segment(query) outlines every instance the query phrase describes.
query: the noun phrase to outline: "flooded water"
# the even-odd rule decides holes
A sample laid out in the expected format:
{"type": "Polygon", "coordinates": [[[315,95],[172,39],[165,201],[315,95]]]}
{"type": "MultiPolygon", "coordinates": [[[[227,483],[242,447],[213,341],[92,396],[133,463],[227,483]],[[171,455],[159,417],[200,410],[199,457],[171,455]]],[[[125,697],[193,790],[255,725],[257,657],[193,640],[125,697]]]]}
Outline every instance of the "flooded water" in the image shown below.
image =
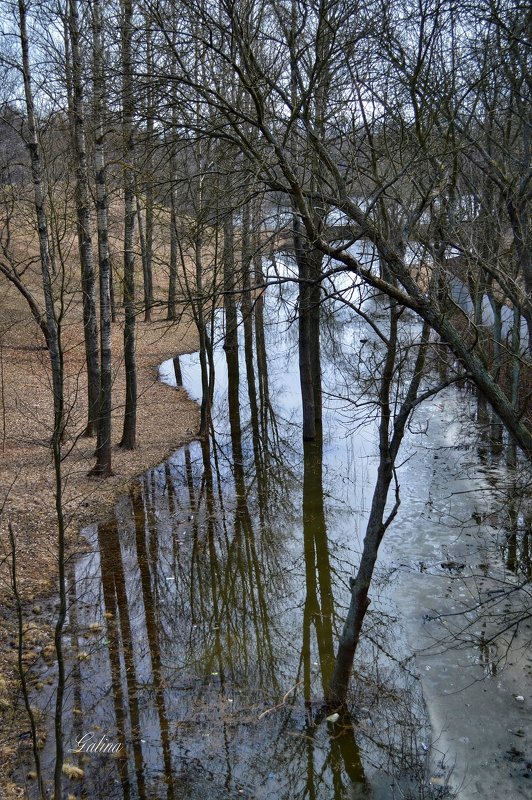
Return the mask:
{"type": "MultiPolygon", "coordinates": [[[[67,760],[84,771],[83,781],[65,781],[74,797],[116,800],[225,800],[229,798],[335,800],[443,797],[448,780],[466,797],[500,796],[480,791],[502,776],[507,797],[525,797],[530,696],[518,702],[498,672],[504,667],[504,639],[490,641],[492,627],[520,611],[511,589],[522,583],[530,562],[523,485],[515,486],[513,507],[507,503],[509,472],[486,457],[470,419],[471,401],[454,389],[422,408],[406,444],[399,475],[403,505],[389,533],[376,577],[363,645],[357,653],[349,715],[325,720],[320,712],[349,598],[348,582],[358,563],[377,465],[376,421],[357,417],[347,398],[357,353],[374,345],[368,328],[339,311],[329,316],[323,338],[324,389],[327,397],[322,437],[314,442],[301,442],[296,324],[291,326],[295,297],[286,289],[282,303],[273,295],[266,301],[264,334],[255,338],[253,367],[241,349],[237,369],[221,347],[221,313],[215,354],[216,382],[212,433],[208,441],[191,443],[137,481],[116,505],[114,519],[83,531],[90,550],[69,563],[68,682],[65,716],[67,760]],[[502,741],[479,746],[464,721],[481,718],[476,707],[464,713],[472,686],[478,687],[500,723],[502,712],[494,697],[505,707],[502,741]],[[481,623],[476,604],[479,597],[491,599],[481,623]],[[515,748],[514,759],[503,760],[507,739],[515,748]],[[497,770],[488,761],[495,750],[501,756],[497,770]]],[[[180,359],[186,388],[198,397],[199,369],[195,355],[180,359]]],[[[43,670],[39,706],[51,710],[54,666],[43,670]]],[[[172,361],[160,367],[163,380],[174,381],[172,361]]],[[[44,751],[45,762],[54,756],[51,733],[44,751]]]]}

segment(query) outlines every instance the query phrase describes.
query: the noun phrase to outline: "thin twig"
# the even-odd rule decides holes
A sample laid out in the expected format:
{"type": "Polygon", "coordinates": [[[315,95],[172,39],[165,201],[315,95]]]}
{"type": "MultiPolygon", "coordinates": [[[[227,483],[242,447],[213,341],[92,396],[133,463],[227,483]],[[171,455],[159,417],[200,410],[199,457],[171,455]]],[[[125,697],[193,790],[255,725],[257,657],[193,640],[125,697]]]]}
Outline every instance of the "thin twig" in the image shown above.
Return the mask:
{"type": "Polygon", "coordinates": [[[301,680],[292,687],[287,691],[283,697],[282,702],[266,710],[259,715],[259,720],[274,711],[283,707],[286,703],[290,694],[296,690],[298,686],[299,686],[305,681],[301,680]]]}

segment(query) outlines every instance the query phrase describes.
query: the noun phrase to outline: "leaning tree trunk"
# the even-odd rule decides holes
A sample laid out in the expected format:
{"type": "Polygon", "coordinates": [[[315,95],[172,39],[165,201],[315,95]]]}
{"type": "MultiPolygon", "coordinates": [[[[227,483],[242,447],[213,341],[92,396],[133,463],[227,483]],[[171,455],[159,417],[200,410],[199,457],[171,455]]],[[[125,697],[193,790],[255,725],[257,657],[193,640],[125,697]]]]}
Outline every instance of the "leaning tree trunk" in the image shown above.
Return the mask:
{"type": "Polygon", "coordinates": [[[41,330],[45,340],[48,350],[50,350],[51,345],[48,328],[46,320],[46,312],[43,312],[34,297],[22,281],[14,268],[10,269],[0,261],[0,271],[18,290],[25,299],[30,309],[32,315],[41,330]]]}
{"type": "Polygon", "coordinates": [[[379,429],[379,465],[359,568],[355,577],[350,579],[351,597],[348,613],[340,639],[333,674],[325,697],[328,707],[339,707],[345,703],[354,659],[360,639],[364,619],[370,603],[369,592],[381,541],[387,529],[395,517],[399,506],[398,487],[393,508],[386,517],[386,507],[390,485],[394,476],[395,464],[410,415],[417,402],[421,380],[423,374],[429,337],[429,326],[425,322],[411,380],[404,399],[398,411],[392,416],[392,396],[397,349],[397,326],[399,313],[397,305],[392,301],[390,309],[390,329],[385,360],[380,380],[379,397],[380,416],[379,429]],[[393,434],[390,428],[393,421],[393,434]]]}
{"type": "Polygon", "coordinates": [[[385,509],[394,466],[391,454],[389,438],[390,422],[390,400],[394,369],[397,337],[397,310],[393,306],[390,311],[391,321],[386,360],[381,378],[379,402],[380,406],[379,445],[380,460],[370,513],[365,534],[361,559],[356,577],[351,580],[351,596],[349,609],[340,640],[333,673],[326,696],[327,705],[337,707],[345,702],[353,663],[369,601],[368,595],[381,541],[387,526],[384,520],[385,509]]]}
{"type": "Polygon", "coordinates": [[[365,616],[370,603],[368,595],[380,544],[385,531],[384,524],[384,516],[389,487],[393,476],[393,470],[389,458],[385,457],[379,467],[376,486],[374,492],[370,517],[368,521],[361,560],[356,577],[351,580],[351,596],[349,609],[340,640],[333,673],[326,696],[326,702],[331,708],[341,706],[346,699],[352,667],[365,616]]]}

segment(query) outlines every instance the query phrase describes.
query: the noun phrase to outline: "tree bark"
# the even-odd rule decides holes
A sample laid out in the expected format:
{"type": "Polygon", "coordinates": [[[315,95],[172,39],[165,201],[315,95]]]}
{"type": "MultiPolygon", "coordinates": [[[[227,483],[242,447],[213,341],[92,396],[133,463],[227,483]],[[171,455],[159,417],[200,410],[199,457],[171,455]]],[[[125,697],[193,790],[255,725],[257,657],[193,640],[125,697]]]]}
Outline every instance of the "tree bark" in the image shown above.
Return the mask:
{"type": "MultiPolygon", "coordinates": [[[[150,322],[153,303],[153,271],[152,267],[153,253],[154,211],[154,179],[152,173],[152,155],[150,150],[147,160],[147,175],[144,182],[145,192],[145,259],[143,263],[144,271],[144,288],[145,322],[150,322]]],[[[146,88],[146,136],[148,148],[152,147],[154,143],[154,88],[151,79],[146,88]]],[[[150,26],[146,24],[146,65],[148,76],[152,76],[154,72],[152,35],[150,26]]]]}
{"type": "MultiPolygon", "coordinates": [[[[173,97],[171,104],[170,181],[170,252],[167,312],[167,319],[171,321],[176,319],[177,266],[178,260],[178,242],[177,225],[178,221],[177,192],[178,169],[177,160],[177,138],[178,118],[177,99],[173,97]]],[[[171,71],[172,77],[175,81],[176,71],[175,58],[172,56],[171,71]]]]}
{"type": "Polygon", "coordinates": [[[238,327],[237,310],[235,294],[235,268],[234,245],[234,222],[232,209],[228,209],[225,213],[223,225],[223,275],[224,297],[225,327],[224,349],[226,353],[238,351],[238,327]]]}
{"type": "Polygon", "coordinates": [[[122,52],[122,95],[123,109],[122,114],[124,165],[124,308],[125,312],[124,333],[124,361],[126,377],[126,398],[123,431],[120,446],[128,451],[136,448],[137,384],[135,350],[136,323],[135,308],[135,293],[134,270],[135,264],[133,242],[135,220],[133,158],[134,147],[133,136],[133,121],[134,109],[132,59],[133,12],[131,0],[122,0],[122,28],[121,32],[122,52]]]}
{"type": "Polygon", "coordinates": [[[302,404],[303,423],[302,428],[303,440],[309,441],[314,439],[316,435],[316,415],[311,351],[312,338],[311,333],[311,307],[310,274],[306,248],[301,231],[298,217],[294,213],[293,222],[293,234],[299,283],[298,318],[298,338],[299,370],[302,404]]]}
{"type": "Polygon", "coordinates": [[[102,14],[100,0],[94,0],[93,5],[93,119],[95,130],[95,172],[99,275],[100,325],[100,373],[99,410],[96,455],[96,463],[92,473],[102,477],[109,477],[112,473],[111,441],[112,427],[111,417],[112,401],[111,309],[109,243],[107,206],[108,207],[105,167],[105,137],[102,118],[103,93],[104,89],[103,61],[102,14]]]}
{"type": "Polygon", "coordinates": [[[389,489],[394,475],[395,464],[404,435],[407,423],[416,402],[424,369],[430,330],[428,323],[424,325],[412,376],[407,391],[398,411],[393,414],[391,404],[395,370],[397,366],[397,335],[398,307],[393,301],[390,308],[390,328],[385,361],[380,379],[379,396],[380,415],[379,426],[379,465],[359,568],[355,577],[351,579],[351,594],[349,610],[340,639],[333,673],[325,698],[328,707],[339,707],[345,703],[355,654],[359,643],[364,619],[370,603],[368,595],[380,545],[385,532],[395,517],[399,506],[398,489],[393,509],[385,516],[389,489]]]}
{"type": "Polygon", "coordinates": [[[32,315],[41,330],[45,340],[47,348],[50,350],[50,344],[48,326],[46,322],[46,313],[42,311],[34,297],[21,280],[14,270],[1,263],[0,264],[0,271],[17,289],[25,299],[28,304],[32,315]]]}
{"type": "Polygon", "coordinates": [[[196,289],[197,297],[195,314],[199,337],[199,354],[201,374],[202,394],[200,409],[200,421],[199,436],[208,437],[211,404],[210,399],[210,388],[208,358],[208,352],[209,343],[205,319],[203,289],[202,263],[203,237],[200,229],[201,221],[197,220],[198,230],[195,240],[196,289]]]}
{"type": "Polygon", "coordinates": [[[76,207],[78,240],[80,256],[85,348],[87,368],[88,408],[88,419],[85,431],[85,436],[92,436],[96,433],[98,414],[100,381],[99,366],[98,329],[95,296],[95,277],[91,229],[90,194],[88,177],[82,73],[79,40],[78,5],[76,0],[69,0],[69,26],[72,60],[72,77],[73,99],[72,107],[73,127],[72,135],[76,162],[76,207]]]}
{"type": "MultiPolygon", "coordinates": [[[[252,429],[254,431],[258,430],[257,403],[257,398],[253,351],[253,319],[254,311],[251,292],[252,260],[253,262],[251,228],[251,201],[246,200],[242,211],[241,250],[242,312],[242,321],[244,337],[244,353],[252,429]]],[[[255,452],[257,449],[257,442],[254,441],[255,452]]]]}
{"type": "Polygon", "coordinates": [[[57,545],[59,605],[54,634],[58,670],[54,722],[55,744],[54,791],[56,797],[62,797],[62,768],[64,760],[63,721],[63,706],[66,678],[62,647],[62,634],[66,616],[65,545],[65,525],[62,501],[62,461],[61,444],[65,425],[64,402],[64,376],[60,321],[56,313],[52,277],[54,271],[50,250],[48,224],[45,207],[42,164],[37,129],[32,88],[27,27],[27,6],[25,0],[18,0],[19,25],[22,61],[22,71],[27,115],[28,133],[27,144],[30,156],[34,195],[34,202],[38,228],[40,261],[46,312],[52,380],[54,419],[52,439],[52,447],[55,483],[55,506],[57,526],[57,545]]]}

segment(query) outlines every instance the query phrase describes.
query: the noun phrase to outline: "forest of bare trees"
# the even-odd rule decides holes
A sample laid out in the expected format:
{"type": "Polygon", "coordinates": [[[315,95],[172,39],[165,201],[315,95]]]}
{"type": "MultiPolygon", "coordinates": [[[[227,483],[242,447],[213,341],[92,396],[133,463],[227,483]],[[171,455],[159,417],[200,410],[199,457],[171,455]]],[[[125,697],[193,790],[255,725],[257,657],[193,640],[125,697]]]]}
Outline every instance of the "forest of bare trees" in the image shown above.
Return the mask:
{"type": "MultiPolygon", "coordinates": [[[[528,201],[529,197],[528,17],[523,5],[488,3],[480,9],[436,3],[394,9],[393,3],[375,3],[356,10],[341,3],[295,4],[153,4],[37,6],[4,6],[3,190],[4,222],[2,271],[33,304],[34,314],[53,338],[53,308],[43,310],[23,279],[8,229],[15,203],[27,190],[32,175],[40,241],[54,256],[52,218],[59,212],[49,204],[70,190],[76,208],[89,390],[88,435],[95,421],[99,376],[92,239],[98,240],[100,270],[105,262],[105,202],[124,203],[124,264],[116,268],[126,315],[124,343],[130,381],[123,445],[134,446],[134,319],[141,304],[151,313],[154,207],[169,209],[168,317],[175,318],[181,226],[188,226],[196,250],[201,250],[202,229],[226,218],[238,215],[244,240],[260,228],[260,247],[292,232],[301,296],[301,375],[305,409],[320,410],[318,368],[305,350],[318,355],[319,302],[327,276],[341,270],[419,313],[447,346],[520,447],[529,452],[524,334],[531,327],[528,201]],[[453,294],[454,277],[466,285],[475,310],[465,316],[453,294]],[[355,257],[353,244],[370,241],[379,259],[380,269],[355,257]],[[137,279],[144,286],[143,303],[134,296],[133,237],[142,250],[137,279]],[[501,323],[502,308],[513,308],[512,335],[501,323]],[[98,234],[91,220],[91,204],[99,203],[98,234]],[[121,30],[119,43],[111,32],[121,30]],[[486,302],[492,310],[487,324],[486,302]]],[[[198,289],[201,316],[201,295],[222,291],[215,281],[198,289]]],[[[304,435],[314,435],[310,410],[304,435]]],[[[60,286],[49,300],[60,303],[60,286]]]]}
{"type": "MultiPolygon", "coordinates": [[[[201,373],[200,439],[208,440],[215,383],[214,312],[224,309],[224,348],[229,371],[238,371],[238,326],[243,325],[245,373],[251,404],[268,405],[263,313],[264,293],[295,286],[302,440],[322,441],[324,319],[331,301],[369,326],[380,347],[369,377],[366,401],[378,423],[378,471],[358,569],[350,581],[350,605],[323,700],[327,713],[345,703],[381,541],[398,514],[400,499],[397,465],[413,413],[422,403],[453,383],[472,388],[476,398],[476,418],[512,470],[531,458],[532,240],[530,201],[532,190],[531,7],[521,0],[427,0],[348,2],[341,0],[129,0],[102,3],[98,0],[2,0],[0,65],[0,316],[4,286],[15,292],[30,314],[38,340],[48,353],[54,417],[49,437],[55,481],[59,605],[54,625],[57,660],[54,797],[63,797],[63,738],[61,724],[66,679],[63,651],[68,589],[65,571],[64,462],[72,437],[94,438],[94,461],[84,471],[99,481],[113,476],[111,415],[118,407],[113,395],[115,365],[124,363],[125,387],[120,448],[133,451],[138,445],[136,340],[138,324],[178,326],[186,316],[197,340],[201,373]],[[84,336],[83,421],[73,411],[77,401],[65,387],[65,334],[79,317],[84,336]],[[400,327],[405,316],[420,322],[417,336],[406,339],[400,327]],[[111,351],[112,326],[122,331],[123,347],[111,351]],[[285,253],[294,261],[290,272],[279,266],[278,255],[285,253]]],[[[48,796],[35,747],[40,798],[48,796]]],[[[234,425],[239,390],[227,410],[234,425]]],[[[3,338],[10,323],[0,317],[3,338]]]]}

